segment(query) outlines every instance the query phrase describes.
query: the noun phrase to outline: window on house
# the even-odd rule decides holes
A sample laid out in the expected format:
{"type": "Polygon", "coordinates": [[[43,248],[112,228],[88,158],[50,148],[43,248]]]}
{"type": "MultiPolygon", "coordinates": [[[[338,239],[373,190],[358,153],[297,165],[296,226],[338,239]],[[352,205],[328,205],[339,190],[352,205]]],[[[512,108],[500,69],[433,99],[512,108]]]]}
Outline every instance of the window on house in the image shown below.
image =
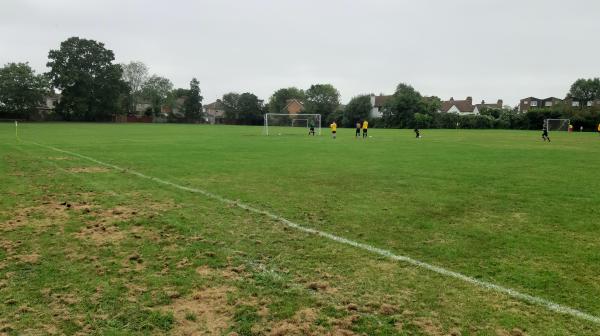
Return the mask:
{"type": "Polygon", "coordinates": [[[577,101],[572,101],[572,106],[574,107],[578,107],[579,106],[579,102],[577,101]]]}
{"type": "Polygon", "coordinates": [[[546,103],[545,101],[545,106],[548,107],[552,106],[553,105],[552,101],[547,101],[546,103]]]}
{"type": "Polygon", "coordinates": [[[536,107],[537,105],[537,101],[531,101],[531,105],[532,107],[536,107]]]}
{"type": "Polygon", "coordinates": [[[527,105],[529,104],[529,101],[524,101],[524,104],[527,105]]]}

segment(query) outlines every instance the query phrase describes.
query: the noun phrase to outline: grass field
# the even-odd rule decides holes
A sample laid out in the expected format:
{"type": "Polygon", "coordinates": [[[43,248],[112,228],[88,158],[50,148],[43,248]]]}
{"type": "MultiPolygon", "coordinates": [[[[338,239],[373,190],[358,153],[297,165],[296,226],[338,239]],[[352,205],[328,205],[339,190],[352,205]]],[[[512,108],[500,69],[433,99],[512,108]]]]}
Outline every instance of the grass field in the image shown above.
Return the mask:
{"type": "Polygon", "coordinates": [[[435,265],[600,317],[600,137],[596,134],[551,133],[552,143],[541,142],[539,132],[488,130],[424,130],[422,139],[415,139],[410,130],[370,130],[372,138],[355,141],[352,130],[341,129],[335,142],[326,135],[310,138],[300,134],[264,137],[259,127],[176,125],[56,124],[22,124],[20,130],[21,143],[15,140],[13,124],[0,124],[0,334],[118,334],[315,335],[599,335],[599,323],[560,313],[444,275],[285,226],[277,220],[201,194],[185,191],[43,146],[52,146],[183,186],[203,190],[284,217],[292,222],[435,265]]]}

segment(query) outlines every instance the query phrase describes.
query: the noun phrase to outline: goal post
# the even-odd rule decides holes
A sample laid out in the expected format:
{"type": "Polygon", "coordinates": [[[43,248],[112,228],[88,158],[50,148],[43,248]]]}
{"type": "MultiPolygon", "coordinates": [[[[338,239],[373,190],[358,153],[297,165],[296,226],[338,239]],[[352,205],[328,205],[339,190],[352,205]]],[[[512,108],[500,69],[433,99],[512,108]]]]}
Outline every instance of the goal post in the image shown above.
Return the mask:
{"type": "Polygon", "coordinates": [[[287,133],[285,134],[307,134],[308,130],[311,126],[314,126],[316,134],[321,135],[321,114],[303,114],[267,113],[264,116],[264,135],[287,133]],[[303,131],[299,131],[300,128],[303,131]]]}
{"type": "Polygon", "coordinates": [[[570,123],[570,119],[545,119],[544,121],[544,125],[547,131],[568,131],[568,127],[570,123]]]}

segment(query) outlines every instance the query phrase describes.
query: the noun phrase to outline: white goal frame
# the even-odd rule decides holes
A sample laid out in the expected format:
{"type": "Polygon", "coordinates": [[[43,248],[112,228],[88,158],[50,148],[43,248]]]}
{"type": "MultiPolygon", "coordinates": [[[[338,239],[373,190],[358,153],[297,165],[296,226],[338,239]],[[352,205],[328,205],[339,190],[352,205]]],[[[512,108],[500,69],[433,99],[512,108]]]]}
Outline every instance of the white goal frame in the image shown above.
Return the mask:
{"type": "Polygon", "coordinates": [[[270,116],[286,116],[291,118],[292,122],[291,126],[292,128],[295,120],[307,120],[307,129],[309,123],[310,117],[316,117],[317,121],[315,125],[316,130],[318,133],[318,135],[321,135],[321,114],[298,114],[276,113],[265,113],[264,116],[264,129],[265,135],[269,135],[269,125],[268,121],[270,116]]]}
{"type": "Polygon", "coordinates": [[[549,122],[552,121],[561,121],[566,122],[567,129],[564,130],[567,131],[568,131],[568,125],[570,125],[570,119],[555,119],[549,118],[551,119],[544,119],[544,126],[547,131],[560,131],[560,129],[558,130],[551,130],[549,127],[549,122]]]}

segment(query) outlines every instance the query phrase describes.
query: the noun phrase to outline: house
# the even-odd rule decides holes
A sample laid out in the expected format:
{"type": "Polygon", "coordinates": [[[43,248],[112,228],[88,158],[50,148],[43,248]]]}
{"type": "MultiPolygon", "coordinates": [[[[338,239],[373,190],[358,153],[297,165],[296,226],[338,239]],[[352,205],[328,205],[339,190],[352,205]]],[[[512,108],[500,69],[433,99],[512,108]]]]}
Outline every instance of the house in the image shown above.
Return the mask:
{"type": "Polygon", "coordinates": [[[558,98],[554,97],[550,97],[543,99],[532,97],[528,97],[520,100],[518,110],[523,113],[527,112],[531,108],[536,108],[551,107],[557,104],[562,102],[562,100],[558,98]]]}
{"type": "Polygon", "coordinates": [[[464,100],[454,100],[453,96],[448,101],[443,101],[440,108],[437,112],[444,113],[456,113],[460,115],[479,115],[482,109],[491,108],[503,108],[503,100],[499,99],[494,103],[486,103],[484,99],[478,104],[473,104],[473,99],[469,96],[464,100]]]}
{"type": "Polygon", "coordinates": [[[481,112],[483,108],[484,109],[501,109],[503,106],[503,101],[502,99],[498,99],[496,103],[486,103],[485,100],[482,100],[480,104],[477,104],[475,105],[478,111],[481,112]]]}
{"type": "Polygon", "coordinates": [[[60,100],[61,96],[60,94],[51,93],[47,95],[44,95],[42,104],[37,108],[39,112],[44,114],[48,114],[54,111],[56,107],[56,106],[60,100]]]}
{"type": "Polygon", "coordinates": [[[563,102],[567,104],[568,106],[573,107],[600,107],[600,99],[593,100],[587,101],[582,101],[567,97],[563,102]]]}
{"type": "Polygon", "coordinates": [[[151,103],[146,101],[142,101],[135,104],[135,114],[139,116],[143,115],[147,112],[150,111],[151,113],[152,109],[152,105],[151,103]]]}
{"type": "Polygon", "coordinates": [[[208,123],[213,124],[219,124],[223,123],[224,119],[225,110],[224,109],[224,105],[220,99],[218,99],[214,102],[203,106],[204,114],[208,123]]]}
{"type": "Polygon", "coordinates": [[[479,114],[479,109],[477,105],[473,105],[472,97],[468,96],[465,100],[454,100],[452,96],[450,100],[444,101],[443,100],[440,108],[437,112],[444,113],[456,113],[460,115],[475,115],[479,114]]]}
{"type": "Polygon", "coordinates": [[[49,92],[49,93],[43,96],[42,101],[36,108],[37,112],[30,115],[30,119],[38,121],[49,120],[54,120],[57,116],[54,114],[56,107],[60,101],[61,97],[61,94],[57,94],[53,92],[49,92]]]}
{"type": "Polygon", "coordinates": [[[391,95],[385,95],[381,94],[377,96],[373,94],[370,95],[371,104],[372,108],[370,113],[370,117],[375,118],[381,118],[383,115],[383,109],[385,105],[386,101],[392,97],[391,95]]]}
{"type": "Polygon", "coordinates": [[[183,108],[185,101],[187,98],[187,96],[183,96],[177,98],[172,106],[170,105],[165,105],[161,106],[161,114],[168,115],[172,115],[178,118],[182,118],[185,116],[183,112],[183,108]]]}
{"type": "Polygon", "coordinates": [[[286,106],[282,109],[281,113],[296,114],[300,113],[300,112],[304,111],[304,104],[298,99],[288,99],[286,102],[286,106]]]}

